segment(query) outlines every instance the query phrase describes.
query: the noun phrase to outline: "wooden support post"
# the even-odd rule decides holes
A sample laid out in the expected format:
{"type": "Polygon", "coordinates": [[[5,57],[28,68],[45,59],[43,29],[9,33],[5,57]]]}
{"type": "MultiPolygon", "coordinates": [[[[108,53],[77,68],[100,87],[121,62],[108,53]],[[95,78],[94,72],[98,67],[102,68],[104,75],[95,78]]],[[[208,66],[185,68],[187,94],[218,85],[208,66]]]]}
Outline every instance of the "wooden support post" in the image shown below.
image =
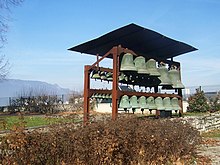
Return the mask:
{"type": "Polygon", "coordinates": [[[90,66],[86,65],[85,67],[84,65],[84,115],[83,120],[85,126],[88,123],[89,119],[89,99],[90,83],[90,66]]]}
{"type": "Polygon", "coordinates": [[[116,120],[116,119],[118,115],[118,76],[119,60],[118,51],[118,47],[114,47],[113,50],[113,76],[112,91],[112,120],[116,120]]]}

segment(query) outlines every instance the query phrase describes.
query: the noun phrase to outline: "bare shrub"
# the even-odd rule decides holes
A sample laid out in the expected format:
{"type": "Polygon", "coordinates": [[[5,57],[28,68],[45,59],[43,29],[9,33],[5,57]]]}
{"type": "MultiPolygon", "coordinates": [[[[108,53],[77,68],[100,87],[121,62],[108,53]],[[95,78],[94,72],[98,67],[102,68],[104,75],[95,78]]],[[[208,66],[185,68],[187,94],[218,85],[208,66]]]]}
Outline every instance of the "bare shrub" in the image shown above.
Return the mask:
{"type": "Polygon", "coordinates": [[[171,163],[179,160],[183,160],[187,157],[194,155],[196,146],[200,143],[200,137],[198,132],[189,125],[178,121],[165,120],[154,120],[150,119],[129,117],[115,121],[101,122],[93,123],[85,127],[79,126],[78,130],[73,124],[65,124],[53,126],[46,131],[35,131],[26,133],[20,130],[13,133],[1,139],[0,150],[1,154],[0,159],[0,164],[75,164],[92,165],[103,164],[107,165],[114,164],[129,165],[138,164],[142,165],[151,164],[161,164],[169,162],[171,163]]]}

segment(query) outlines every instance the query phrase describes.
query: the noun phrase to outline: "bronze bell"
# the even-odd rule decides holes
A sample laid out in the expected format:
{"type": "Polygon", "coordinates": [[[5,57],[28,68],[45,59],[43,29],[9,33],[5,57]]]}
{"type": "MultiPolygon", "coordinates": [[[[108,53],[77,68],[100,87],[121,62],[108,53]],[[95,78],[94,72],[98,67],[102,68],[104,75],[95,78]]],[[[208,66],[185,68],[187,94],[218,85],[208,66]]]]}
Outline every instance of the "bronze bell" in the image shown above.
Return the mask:
{"type": "Polygon", "coordinates": [[[112,81],[113,79],[113,73],[109,72],[106,74],[106,77],[108,81],[112,81]]]}
{"type": "Polygon", "coordinates": [[[106,73],[103,71],[101,71],[100,74],[100,79],[103,80],[107,80],[106,73]]]}
{"type": "Polygon", "coordinates": [[[123,108],[125,111],[130,108],[131,108],[131,106],[129,101],[129,97],[127,95],[123,95],[121,99],[120,98],[119,108],[123,108]]]}
{"type": "Polygon", "coordinates": [[[137,67],[138,74],[150,74],[149,71],[148,71],[146,66],[145,59],[143,56],[139,56],[137,57],[136,57],[134,61],[135,65],[136,69],[137,67]]]}
{"type": "Polygon", "coordinates": [[[91,96],[94,98],[98,98],[100,96],[98,95],[100,94],[96,93],[91,96]]]}
{"type": "Polygon", "coordinates": [[[131,107],[137,109],[135,108],[139,108],[139,104],[138,101],[137,96],[132,96],[130,99],[130,103],[131,107]]]}
{"type": "Polygon", "coordinates": [[[135,67],[133,59],[133,55],[131,53],[127,53],[123,55],[120,68],[120,71],[137,71],[137,68],[135,67]]]}
{"type": "Polygon", "coordinates": [[[159,78],[161,81],[162,82],[158,85],[165,86],[172,85],[172,83],[169,76],[168,69],[164,63],[161,63],[159,67],[158,68],[158,72],[159,72],[161,76],[159,78]]]}
{"type": "Polygon", "coordinates": [[[143,114],[144,109],[148,109],[149,107],[147,103],[146,102],[146,97],[145,96],[141,96],[138,100],[140,108],[141,108],[142,114],[143,114]]]}
{"type": "Polygon", "coordinates": [[[118,77],[118,81],[121,82],[124,80],[125,80],[125,74],[122,72],[121,71],[118,77]]]}
{"type": "Polygon", "coordinates": [[[149,59],[146,63],[147,70],[149,71],[150,75],[151,76],[155,76],[159,77],[160,75],[160,74],[157,69],[156,64],[156,60],[152,59],[149,59]]]}
{"type": "Polygon", "coordinates": [[[165,108],[163,104],[163,99],[161,97],[157,97],[155,100],[155,105],[156,103],[157,110],[165,110],[165,108]]]}
{"type": "Polygon", "coordinates": [[[99,76],[100,71],[94,70],[93,70],[91,78],[94,79],[101,79],[100,74],[99,76]]]}
{"type": "Polygon", "coordinates": [[[178,98],[174,97],[171,99],[171,103],[173,107],[173,110],[177,110],[175,111],[180,110],[181,110],[181,106],[180,108],[178,98]]]}
{"type": "Polygon", "coordinates": [[[157,108],[155,104],[155,101],[153,97],[151,96],[147,98],[147,103],[149,107],[150,110],[156,110],[157,108]]]}
{"type": "Polygon", "coordinates": [[[122,72],[121,71],[118,77],[118,81],[121,83],[127,83],[128,82],[128,78],[127,75],[126,75],[122,72]]]}
{"type": "Polygon", "coordinates": [[[185,88],[180,79],[180,73],[177,69],[176,67],[171,67],[171,69],[169,71],[169,76],[173,85],[172,86],[173,88],[180,89],[184,89],[185,88]]]}
{"type": "Polygon", "coordinates": [[[171,101],[169,97],[165,97],[163,100],[164,108],[165,106],[165,111],[172,111],[173,110],[173,106],[171,105],[171,101]]]}

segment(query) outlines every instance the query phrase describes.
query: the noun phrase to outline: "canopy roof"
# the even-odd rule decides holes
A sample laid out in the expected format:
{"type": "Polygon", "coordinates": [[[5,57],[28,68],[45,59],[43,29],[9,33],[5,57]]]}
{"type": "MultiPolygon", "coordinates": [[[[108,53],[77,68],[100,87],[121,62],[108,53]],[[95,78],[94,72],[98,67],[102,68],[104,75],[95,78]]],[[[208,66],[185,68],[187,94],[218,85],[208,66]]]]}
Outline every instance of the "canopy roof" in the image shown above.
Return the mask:
{"type": "Polygon", "coordinates": [[[137,25],[133,23],[115,30],[95,39],[89,41],[73,47],[67,50],[75,51],[88,54],[102,56],[109,51],[112,47],[120,45],[124,48],[127,48],[135,52],[136,54],[141,55],[147,58],[151,58],[164,59],[170,58],[186,53],[197,50],[197,49],[187,44],[167,37],[161,34],[143,27],[137,25]]]}

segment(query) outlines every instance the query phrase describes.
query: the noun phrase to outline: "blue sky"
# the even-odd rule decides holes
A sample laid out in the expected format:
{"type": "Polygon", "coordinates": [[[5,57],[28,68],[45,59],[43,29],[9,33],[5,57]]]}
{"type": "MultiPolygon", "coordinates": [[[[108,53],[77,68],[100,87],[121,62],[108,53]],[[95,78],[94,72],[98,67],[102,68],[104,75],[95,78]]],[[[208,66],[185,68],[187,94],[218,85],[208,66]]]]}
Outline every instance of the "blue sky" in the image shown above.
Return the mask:
{"type": "MultiPolygon", "coordinates": [[[[181,62],[182,68],[182,80],[185,86],[192,86],[220,84],[220,61],[219,57],[220,49],[220,0],[186,0],[182,1],[178,0],[159,0],[155,1],[139,0],[129,0],[119,1],[113,0],[109,1],[97,0],[62,0],[52,1],[26,0],[21,6],[13,9],[11,14],[12,20],[9,24],[10,28],[7,37],[8,42],[1,51],[9,60],[11,67],[9,78],[44,81],[55,84],[75,90],[83,90],[83,66],[93,63],[96,57],[66,50],[71,47],[100,36],[106,33],[131,23],[135,23],[139,25],[158,32],[164,35],[189,44],[200,50],[194,52],[185,54],[173,59],[181,62]]],[[[112,62],[108,60],[103,62],[104,66],[112,62]]]]}

